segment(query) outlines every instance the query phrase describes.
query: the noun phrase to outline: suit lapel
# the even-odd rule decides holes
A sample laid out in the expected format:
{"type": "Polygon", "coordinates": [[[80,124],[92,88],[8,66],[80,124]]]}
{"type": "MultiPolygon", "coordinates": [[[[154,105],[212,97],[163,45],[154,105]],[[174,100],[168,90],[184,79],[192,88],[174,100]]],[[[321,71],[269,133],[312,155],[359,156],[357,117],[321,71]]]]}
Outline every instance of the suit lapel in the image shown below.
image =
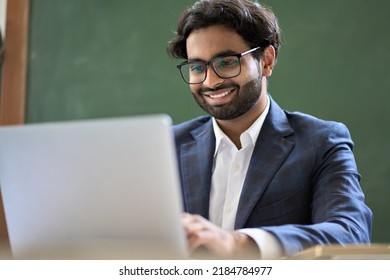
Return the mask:
{"type": "Polygon", "coordinates": [[[274,175],[283,163],[295,145],[296,144],[286,137],[294,133],[284,113],[278,105],[270,98],[271,102],[270,110],[259,135],[250,163],[240,198],[235,225],[235,229],[242,228],[256,204],[259,200],[269,184],[274,175]]]}
{"type": "Polygon", "coordinates": [[[213,156],[215,148],[215,138],[210,120],[202,126],[192,132],[195,141],[181,145],[180,150],[181,168],[185,211],[201,215],[206,218],[208,218],[209,208],[209,199],[204,199],[209,197],[210,193],[213,156]]]}

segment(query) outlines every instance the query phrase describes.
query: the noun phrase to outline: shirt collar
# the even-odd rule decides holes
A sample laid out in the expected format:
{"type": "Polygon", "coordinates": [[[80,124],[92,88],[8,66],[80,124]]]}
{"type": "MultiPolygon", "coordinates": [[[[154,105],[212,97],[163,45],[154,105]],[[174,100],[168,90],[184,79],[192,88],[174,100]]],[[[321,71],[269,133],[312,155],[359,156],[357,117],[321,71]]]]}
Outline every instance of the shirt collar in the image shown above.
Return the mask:
{"type": "MultiPolygon", "coordinates": [[[[266,106],[264,110],[261,114],[255,121],[246,131],[241,134],[240,139],[243,148],[249,145],[254,146],[260,133],[262,127],[265,119],[269,111],[270,105],[270,100],[267,94],[267,102],[266,106]]],[[[214,157],[218,151],[222,141],[226,141],[232,143],[232,142],[220,128],[216,121],[214,117],[212,119],[214,134],[215,134],[216,142],[214,157]]]]}

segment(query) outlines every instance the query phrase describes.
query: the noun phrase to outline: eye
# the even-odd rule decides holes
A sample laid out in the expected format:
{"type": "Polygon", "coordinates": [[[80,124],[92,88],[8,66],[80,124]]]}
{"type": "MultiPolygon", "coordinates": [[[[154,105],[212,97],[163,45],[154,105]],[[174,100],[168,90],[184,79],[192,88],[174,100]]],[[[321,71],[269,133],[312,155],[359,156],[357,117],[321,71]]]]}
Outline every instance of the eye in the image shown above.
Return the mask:
{"type": "Polygon", "coordinates": [[[190,72],[196,74],[203,73],[205,69],[205,66],[203,64],[195,63],[191,63],[193,64],[189,64],[189,66],[190,72]]]}
{"type": "Polygon", "coordinates": [[[238,63],[238,58],[234,56],[230,56],[228,57],[224,57],[217,60],[216,63],[218,68],[229,68],[237,66],[239,62],[238,63]]]}

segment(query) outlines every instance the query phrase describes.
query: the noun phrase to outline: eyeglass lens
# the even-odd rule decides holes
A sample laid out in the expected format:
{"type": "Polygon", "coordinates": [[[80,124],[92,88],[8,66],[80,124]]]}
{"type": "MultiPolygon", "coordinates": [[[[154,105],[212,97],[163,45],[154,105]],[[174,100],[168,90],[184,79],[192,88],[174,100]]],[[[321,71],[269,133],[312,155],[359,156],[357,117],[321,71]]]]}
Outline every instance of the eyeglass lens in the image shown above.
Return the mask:
{"type": "MultiPolygon", "coordinates": [[[[217,75],[222,78],[230,78],[239,75],[241,70],[240,65],[240,59],[236,56],[227,56],[223,57],[219,57],[212,60],[210,64],[217,75]]],[[[199,61],[193,61],[186,64],[182,65],[180,69],[183,77],[187,83],[201,83],[205,80],[207,72],[207,62],[199,61]]]]}

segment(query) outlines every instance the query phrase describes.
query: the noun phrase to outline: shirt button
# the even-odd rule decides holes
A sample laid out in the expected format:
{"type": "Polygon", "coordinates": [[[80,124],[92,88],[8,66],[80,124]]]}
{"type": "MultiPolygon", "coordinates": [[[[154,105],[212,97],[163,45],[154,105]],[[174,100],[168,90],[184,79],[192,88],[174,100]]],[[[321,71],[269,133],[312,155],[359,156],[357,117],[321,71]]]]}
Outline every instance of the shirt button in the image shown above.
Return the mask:
{"type": "Polygon", "coordinates": [[[234,164],[233,167],[233,171],[237,171],[241,168],[240,167],[238,164],[234,164]]]}
{"type": "Polygon", "coordinates": [[[229,213],[233,211],[233,207],[231,205],[230,207],[229,205],[228,210],[229,213]]]}

